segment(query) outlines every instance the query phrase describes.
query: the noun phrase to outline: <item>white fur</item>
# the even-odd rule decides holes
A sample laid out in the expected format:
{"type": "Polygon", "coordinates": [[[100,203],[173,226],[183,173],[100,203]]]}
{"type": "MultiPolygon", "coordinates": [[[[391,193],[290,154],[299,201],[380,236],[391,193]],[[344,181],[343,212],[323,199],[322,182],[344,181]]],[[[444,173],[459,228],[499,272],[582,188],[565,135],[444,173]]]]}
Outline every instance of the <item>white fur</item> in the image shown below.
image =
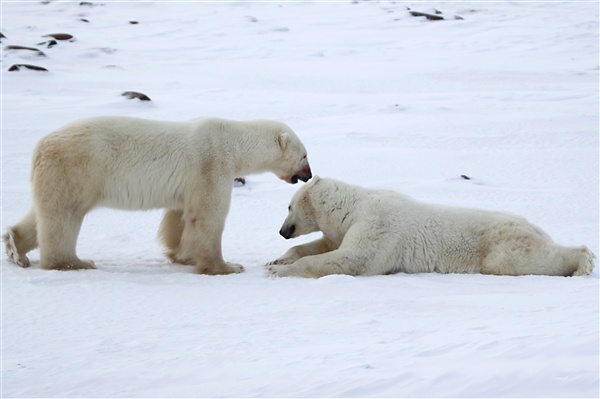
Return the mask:
{"type": "Polygon", "coordinates": [[[375,275],[403,272],[410,273],[436,272],[445,273],[476,273],[502,275],[543,275],[562,276],[591,274],[594,255],[585,247],[566,247],[556,244],[540,229],[520,217],[505,213],[447,206],[424,203],[395,192],[361,188],[335,180],[315,177],[310,183],[300,188],[291,200],[289,213],[280,232],[286,239],[317,231],[323,231],[323,237],[310,243],[293,247],[281,257],[265,266],[270,276],[295,276],[316,278],[330,274],[375,275]]]}
{"type": "Polygon", "coordinates": [[[194,264],[196,273],[222,274],[243,271],[241,266],[224,262],[221,253],[221,237],[229,207],[233,178],[249,174],[271,171],[287,182],[295,182],[299,178],[305,181],[311,177],[305,148],[291,129],[282,123],[271,121],[234,121],[216,118],[197,119],[186,122],[155,121],[124,117],[95,117],[74,122],[42,138],[34,151],[32,167],[33,208],[20,223],[10,228],[3,237],[9,259],[24,267],[30,264],[26,254],[39,245],[41,267],[48,269],[70,269],[93,268],[93,262],[79,260],[75,252],[76,241],[83,218],[91,209],[101,206],[129,210],[167,209],[159,235],[168,247],[168,255],[173,261],[194,264]]]}

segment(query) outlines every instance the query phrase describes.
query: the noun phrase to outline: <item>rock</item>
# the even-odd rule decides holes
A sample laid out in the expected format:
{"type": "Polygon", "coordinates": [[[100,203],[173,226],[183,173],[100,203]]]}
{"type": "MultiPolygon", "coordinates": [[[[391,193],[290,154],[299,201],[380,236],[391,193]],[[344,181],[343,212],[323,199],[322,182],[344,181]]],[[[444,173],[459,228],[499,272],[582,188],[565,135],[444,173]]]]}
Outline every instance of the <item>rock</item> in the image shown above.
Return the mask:
{"type": "Polygon", "coordinates": [[[462,176],[461,174],[461,178],[466,179],[464,180],[468,180],[472,179],[468,176],[463,174],[462,176]]]}
{"type": "Polygon", "coordinates": [[[11,66],[8,70],[9,71],[19,71],[24,68],[33,70],[38,71],[48,71],[47,69],[39,66],[27,64],[16,64],[11,66]]]}
{"type": "Polygon", "coordinates": [[[129,99],[138,99],[141,101],[151,101],[151,99],[146,95],[142,93],[133,91],[126,91],[121,94],[129,99]]]}
{"type": "Polygon", "coordinates": [[[130,24],[135,25],[139,24],[139,22],[137,21],[129,21],[130,24]]]}
{"type": "MultiPolygon", "coordinates": [[[[449,17],[444,16],[442,11],[435,8],[427,11],[418,11],[412,10],[407,7],[408,12],[415,17],[424,17],[430,20],[447,20],[449,17]]],[[[464,20],[464,18],[458,15],[454,15],[452,19],[460,20],[464,20]]]]}
{"type": "Polygon", "coordinates": [[[414,11],[410,10],[409,12],[412,16],[417,17],[425,17],[429,20],[443,20],[446,19],[442,16],[436,13],[434,14],[426,12],[414,11]]]}
{"type": "Polygon", "coordinates": [[[56,45],[57,45],[57,41],[52,39],[53,40],[51,40],[44,42],[38,43],[38,45],[44,45],[48,48],[50,48],[56,45]]]}
{"type": "Polygon", "coordinates": [[[234,186],[241,186],[245,185],[246,181],[244,177],[236,177],[234,180],[234,186]]]}
{"type": "Polygon", "coordinates": [[[7,50],[26,50],[36,52],[36,55],[41,56],[45,56],[45,54],[43,52],[36,48],[23,46],[17,45],[9,45],[4,48],[7,50]]]}
{"type": "Polygon", "coordinates": [[[51,37],[57,40],[71,40],[74,38],[73,35],[66,33],[54,33],[52,34],[48,34],[43,36],[46,37],[51,37]]]}

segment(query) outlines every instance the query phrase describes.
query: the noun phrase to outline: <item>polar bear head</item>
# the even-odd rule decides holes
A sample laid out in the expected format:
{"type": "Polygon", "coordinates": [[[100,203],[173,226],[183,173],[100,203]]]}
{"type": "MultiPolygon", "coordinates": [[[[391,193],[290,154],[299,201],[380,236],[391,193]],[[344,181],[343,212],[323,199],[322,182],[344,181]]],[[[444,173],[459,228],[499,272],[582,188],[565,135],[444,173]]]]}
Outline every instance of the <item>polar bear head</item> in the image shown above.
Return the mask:
{"type": "Polygon", "coordinates": [[[316,176],[310,182],[302,187],[295,193],[290,202],[288,209],[288,215],[280,229],[280,233],[284,238],[288,239],[315,232],[320,230],[316,220],[315,210],[313,206],[313,199],[311,194],[315,185],[320,181],[320,177],[316,176]]]}
{"type": "Polygon", "coordinates": [[[256,150],[246,156],[256,159],[261,159],[261,171],[271,171],[281,179],[289,183],[294,184],[301,180],[305,182],[312,178],[312,174],[310,166],[308,162],[306,149],[303,144],[291,128],[282,122],[271,120],[254,120],[244,122],[255,134],[251,136],[253,141],[252,148],[256,150]]]}
{"type": "Polygon", "coordinates": [[[276,141],[281,155],[277,161],[274,172],[283,180],[289,183],[294,184],[301,180],[305,182],[312,178],[312,172],[307,157],[307,152],[304,146],[300,140],[292,130],[288,128],[280,132],[276,137],[276,141]]]}

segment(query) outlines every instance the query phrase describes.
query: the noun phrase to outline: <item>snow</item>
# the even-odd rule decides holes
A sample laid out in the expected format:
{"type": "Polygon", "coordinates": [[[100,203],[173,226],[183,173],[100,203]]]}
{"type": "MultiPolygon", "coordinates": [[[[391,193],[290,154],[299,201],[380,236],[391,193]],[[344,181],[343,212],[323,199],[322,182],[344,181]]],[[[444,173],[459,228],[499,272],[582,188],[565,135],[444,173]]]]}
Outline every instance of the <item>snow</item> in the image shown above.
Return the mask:
{"type": "MultiPolygon", "coordinates": [[[[36,46],[48,56],[42,58],[24,50],[2,50],[2,230],[18,221],[32,204],[28,180],[32,150],[39,138],[73,119],[94,115],[122,115],[182,121],[200,116],[279,119],[292,127],[306,144],[314,173],[366,186],[397,190],[427,201],[513,212],[524,216],[564,245],[585,245],[599,255],[598,190],[598,27],[598,2],[232,2],[98,2],[82,7],[79,2],[2,1],[2,45],[37,46],[50,33],[71,33],[77,40],[50,47],[36,46]],[[436,22],[410,16],[405,6],[418,10],[441,9],[450,19],[436,22]],[[7,72],[11,64],[41,65],[50,71],[7,72]],[[131,90],[146,93],[153,101],[127,100],[119,94],[131,90]]],[[[2,259],[2,397],[599,397],[599,274],[576,278],[422,274],[367,277],[331,276],[316,280],[267,278],[261,266],[294,245],[316,238],[315,234],[288,242],[277,234],[296,186],[286,185],[271,174],[248,176],[246,186],[235,188],[222,244],[226,259],[246,266],[245,274],[225,276],[194,275],[190,267],[168,264],[155,237],[162,212],[125,212],[100,208],[86,217],[77,247],[80,257],[95,260],[99,270],[72,272],[40,271],[37,252],[31,253],[32,267],[24,270],[2,259]]]]}

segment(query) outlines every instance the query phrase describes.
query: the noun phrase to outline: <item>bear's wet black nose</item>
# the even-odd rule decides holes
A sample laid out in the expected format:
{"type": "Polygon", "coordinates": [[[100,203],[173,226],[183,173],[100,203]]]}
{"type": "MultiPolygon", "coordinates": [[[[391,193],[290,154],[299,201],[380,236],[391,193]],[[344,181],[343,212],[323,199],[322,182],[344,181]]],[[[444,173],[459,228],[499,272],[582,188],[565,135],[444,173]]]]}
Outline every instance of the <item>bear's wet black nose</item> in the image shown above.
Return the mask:
{"type": "Polygon", "coordinates": [[[306,183],[307,182],[312,178],[312,173],[309,172],[308,174],[303,174],[305,175],[300,176],[300,180],[301,180],[306,183]]]}
{"type": "Polygon", "coordinates": [[[283,226],[280,231],[280,235],[287,239],[291,238],[293,234],[295,231],[295,225],[291,225],[289,226],[283,226]]]}
{"type": "Polygon", "coordinates": [[[312,178],[312,173],[309,171],[308,173],[304,173],[293,175],[291,179],[291,183],[294,184],[295,184],[300,180],[306,183],[307,182],[312,178]]]}

